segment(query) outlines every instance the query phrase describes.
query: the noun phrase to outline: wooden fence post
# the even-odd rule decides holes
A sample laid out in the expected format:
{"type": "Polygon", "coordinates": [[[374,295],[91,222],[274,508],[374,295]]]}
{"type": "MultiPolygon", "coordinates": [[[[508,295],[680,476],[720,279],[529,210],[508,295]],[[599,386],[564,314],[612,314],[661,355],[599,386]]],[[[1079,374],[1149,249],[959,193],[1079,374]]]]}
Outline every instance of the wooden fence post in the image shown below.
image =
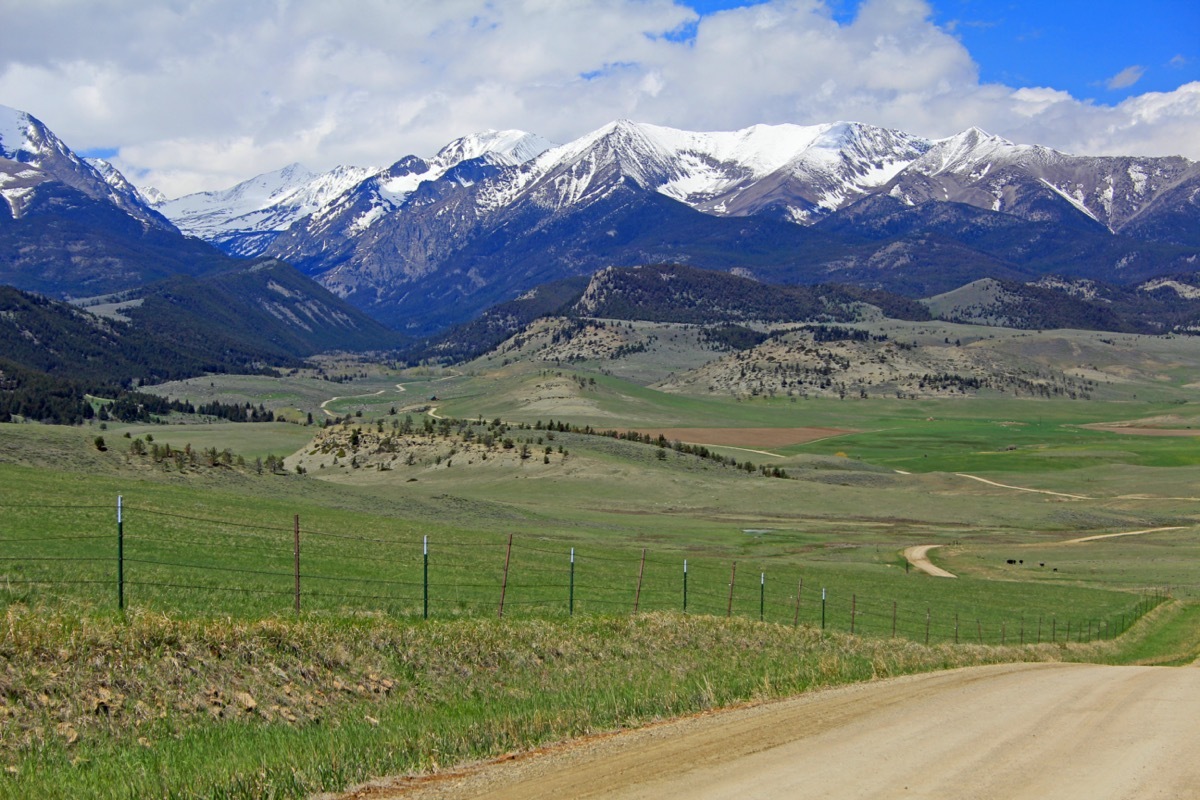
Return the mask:
{"type": "Polygon", "coordinates": [[[502,618],[504,609],[505,600],[511,553],[513,534],[509,533],[504,570],[502,585],[502,591],[500,600],[498,617],[502,618]]]}
{"type": "Polygon", "coordinates": [[[646,548],[643,548],[642,551],[637,584],[635,595],[635,603],[633,611],[634,615],[638,612],[640,601],[640,594],[642,587],[646,554],[646,548]]]}
{"type": "Polygon", "coordinates": [[[727,609],[727,618],[731,616],[734,590],[736,575],[736,560],[732,564],[731,578],[727,609]]]}

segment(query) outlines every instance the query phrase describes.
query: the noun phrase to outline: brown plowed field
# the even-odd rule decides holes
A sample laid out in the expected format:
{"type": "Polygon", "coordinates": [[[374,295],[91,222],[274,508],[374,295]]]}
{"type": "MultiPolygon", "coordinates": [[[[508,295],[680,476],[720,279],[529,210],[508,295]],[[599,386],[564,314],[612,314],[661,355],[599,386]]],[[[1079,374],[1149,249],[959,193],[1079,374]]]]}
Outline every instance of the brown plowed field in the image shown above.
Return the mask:
{"type": "Polygon", "coordinates": [[[900,678],[812,693],[796,699],[699,716],[613,736],[587,739],[437,777],[413,779],[350,793],[346,798],[489,798],[516,800],[605,797],[656,800],[773,800],[777,798],[1004,798],[1008,800],[1144,800],[1200,797],[1200,743],[1195,730],[1200,714],[1200,669],[1062,664],[1019,664],[965,669],[900,678]]]}
{"type": "Polygon", "coordinates": [[[722,446],[765,448],[789,446],[858,432],[847,429],[807,427],[803,428],[666,428],[648,429],[641,431],[656,438],[661,434],[669,440],[678,440],[685,443],[722,446]]]}

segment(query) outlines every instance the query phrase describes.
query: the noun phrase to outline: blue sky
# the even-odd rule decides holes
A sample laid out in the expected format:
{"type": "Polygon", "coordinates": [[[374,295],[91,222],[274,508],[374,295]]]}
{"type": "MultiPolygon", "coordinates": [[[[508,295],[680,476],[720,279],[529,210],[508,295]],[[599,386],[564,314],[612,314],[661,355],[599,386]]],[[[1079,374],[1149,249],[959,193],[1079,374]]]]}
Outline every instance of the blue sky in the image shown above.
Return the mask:
{"type": "MultiPolygon", "coordinates": [[[[933,22],[960,39],[978,65],[981,81],[1016,86],[1043,86],[1067,91],[1076,98],[1110,104],[1149,91],[1170,91],[1187,82],[1200,80],[1200,0],[1139,0],[1127,2],[1072,0],[931,0],[933,22]]],[[[760,4],[764,0],[686,0],[686,4],[703,16],[725,10],[760,4]]],[[[829,0],[832,17],[844,24],[852,22],[859,8],[858,0],[829,0]]]]}
{"type": "Polygon", "coordinates": [[[1181,155],[1200,161],[1200,1],[962,0],[449,0],[410,2],[367,0],[211,0],[175,3],[142,0],[0,0],[0,103],[35,114],[77,151],[102,154],[139,186],[157,186],[169,196],[220,188],[297,161],[319,172],[340,164],[384,167],[409,154],[429,156],[456,137],[487,129],[523,129],[562,144],[620,118],[696,131],[734,130],[757,124],[819,124],[849,119],[937,139],[976,126],[1019,143],[1040,144],[1083,155],[1181,155]]]}

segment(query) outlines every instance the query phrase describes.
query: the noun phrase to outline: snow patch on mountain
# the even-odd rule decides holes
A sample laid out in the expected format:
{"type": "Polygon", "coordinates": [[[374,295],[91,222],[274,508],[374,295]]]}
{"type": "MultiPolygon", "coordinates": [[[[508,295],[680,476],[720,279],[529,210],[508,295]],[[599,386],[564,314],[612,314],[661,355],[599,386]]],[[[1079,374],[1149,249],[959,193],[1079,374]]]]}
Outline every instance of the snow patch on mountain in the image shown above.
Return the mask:
{"type": "Polygon", "coordinates": [[[135,187],[146,203],[153,208],[157,208],[169,201],[169,198],[161,191],[154,187],[135,187]]]}
{"type": "Polygon", "coordinates": [[[1101,222],[1101,221],[1092,210],[1088,208],[1084,201],[1082,190],[1078,189],[1073,193],[1071,193],[1043,178],[1039,180],[1040,182],[1064,199],[1082,213],[1094,220],[1101,222]]]}
{"type": "Polygon", "coordinates": [[[519,130],[508,130],[498,131],[489,129],[475,134],[457,139],[441,149],[431,161],[434,165],[443,167],[444,171],[460,163],[486,155],[492,156],[495,163],[512,166],[526,162],[553,147],[553,143],[535,134],[519,130]]]}
{"type": "Polygon", "coordinates": [[[16,160],[18,152],[23,151],[36,153],[30,140],[29,134],[33,127],[32,121],[28,114],[6,106],[0,105],[0,156],[16,160]]]}

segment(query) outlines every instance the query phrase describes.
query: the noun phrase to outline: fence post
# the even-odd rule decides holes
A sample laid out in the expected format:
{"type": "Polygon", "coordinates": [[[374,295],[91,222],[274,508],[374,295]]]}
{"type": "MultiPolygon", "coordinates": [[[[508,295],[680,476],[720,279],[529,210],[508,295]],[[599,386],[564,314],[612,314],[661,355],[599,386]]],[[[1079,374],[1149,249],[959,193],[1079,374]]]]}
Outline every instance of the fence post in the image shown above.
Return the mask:
{"type": "Polygon", "coordinates": [[[123,537],[123,498],[119,495],[117,499],[117,518],[118,570],[118,604],[119,610],[123,611],[125,606],[124,599],[123,537]]]}
{"type": "Polygon", "coordinates": [[[800,610],[801,595],[803,583],[803,579],[801,578],[798,583],[798,588],[796,598],[794,617],[794,626],[798,625],[799,610],[800,610]]]}
{"type": "Polygon", "coordinates": [[[1056,643],[1056,618],[1052,617],[1052,643],[1056,643]]]}
{"type": "Polygon", "coordinates": [[[635,595],[635,603],[633,611],[634,615],[638,612],[640,601],[640,594],[642,586],[646,553],[646,548],[643,548],[642,551],[637,584],[635,595]]]}
{"type": "Polygon", "coordinates": [[[727,609],[727,618],[731,616],[734,589],[736,574],[736,560],[732,564],[731,578],[727,609]]]}
{"type": "Polygon", "coordinates": [[[687,559],[684,559],[683,564],[683,613],[687,614],[688,596],[688,578],[687,559]]]}
{"type": "Polygon", "coordinates": [[[929,643],[930,633],[930,625],[931,611],[927,606],[927,611],[925,631],[925,644],[927,647],[929,643]]]}
{"type": "Polygon", "coordinates": [[[574,600],[575,566],[575,549],[572,547],[570,551],[570,569],[569,592],[569,615],[573,617],[574,600]]]}
{"type": "Polygon", "coordinates": [[[959,616],[957,611],[955,615],[954,630],[954,640],[956,645],[959,644],[959,616]]]}
{"type": "Polygon", "coordinates": [[[300,612],[301,608],[301,588],[300,565],[300,519],[299,515],[294,515],[294,609],[297,616],[300,612]]]}
{"type": "Polygon", "coordinates": [[[851,618],[850,633],[853,634],[855,633],[856,605],[856,594],[852,594],[852,603],[851,618]]]}
{"type": "Polygon", "coordinates": [[[1002,622],[1001,641],[1001,646],[1006,646],[1006,622],[1002,622]]]}
{"type": "Polygon", "coordinates": [[[1068,618],[1067,624],[1065,641],[1069,643],[1071,639],[1071,622],[1068,618]]]}
{"type": "Polygon", "coordinates": [[[821,591],[821,626],[824,631],[826,625],[826,589],[824,586],[821,591]]]}
{"type": "Polygon", "coordinates": [[[428,619],[429,611],[429,565],[428,542],[428,537],[426,534],[423,539],[423,619],[428,619]]]}
{"type": "Polygon", "coordinates": [[[983,643],[982,631],[981,624],[980,620],[977,619],[977,633],[978,643],[982,645],[983,643]]]}
{"type": "Polygon", "coordinates": [[[765,571],[760,574],[760,622],[764,621],[765,615],[765,571]]]}
{"type": "Polygon", "coordinates": [[[511,553],[513,534],[510,533],[508,540],[504,570],[503,576],[502,587],[498,616],[502,618],[503,614],[508,576],[511,553]]]}

